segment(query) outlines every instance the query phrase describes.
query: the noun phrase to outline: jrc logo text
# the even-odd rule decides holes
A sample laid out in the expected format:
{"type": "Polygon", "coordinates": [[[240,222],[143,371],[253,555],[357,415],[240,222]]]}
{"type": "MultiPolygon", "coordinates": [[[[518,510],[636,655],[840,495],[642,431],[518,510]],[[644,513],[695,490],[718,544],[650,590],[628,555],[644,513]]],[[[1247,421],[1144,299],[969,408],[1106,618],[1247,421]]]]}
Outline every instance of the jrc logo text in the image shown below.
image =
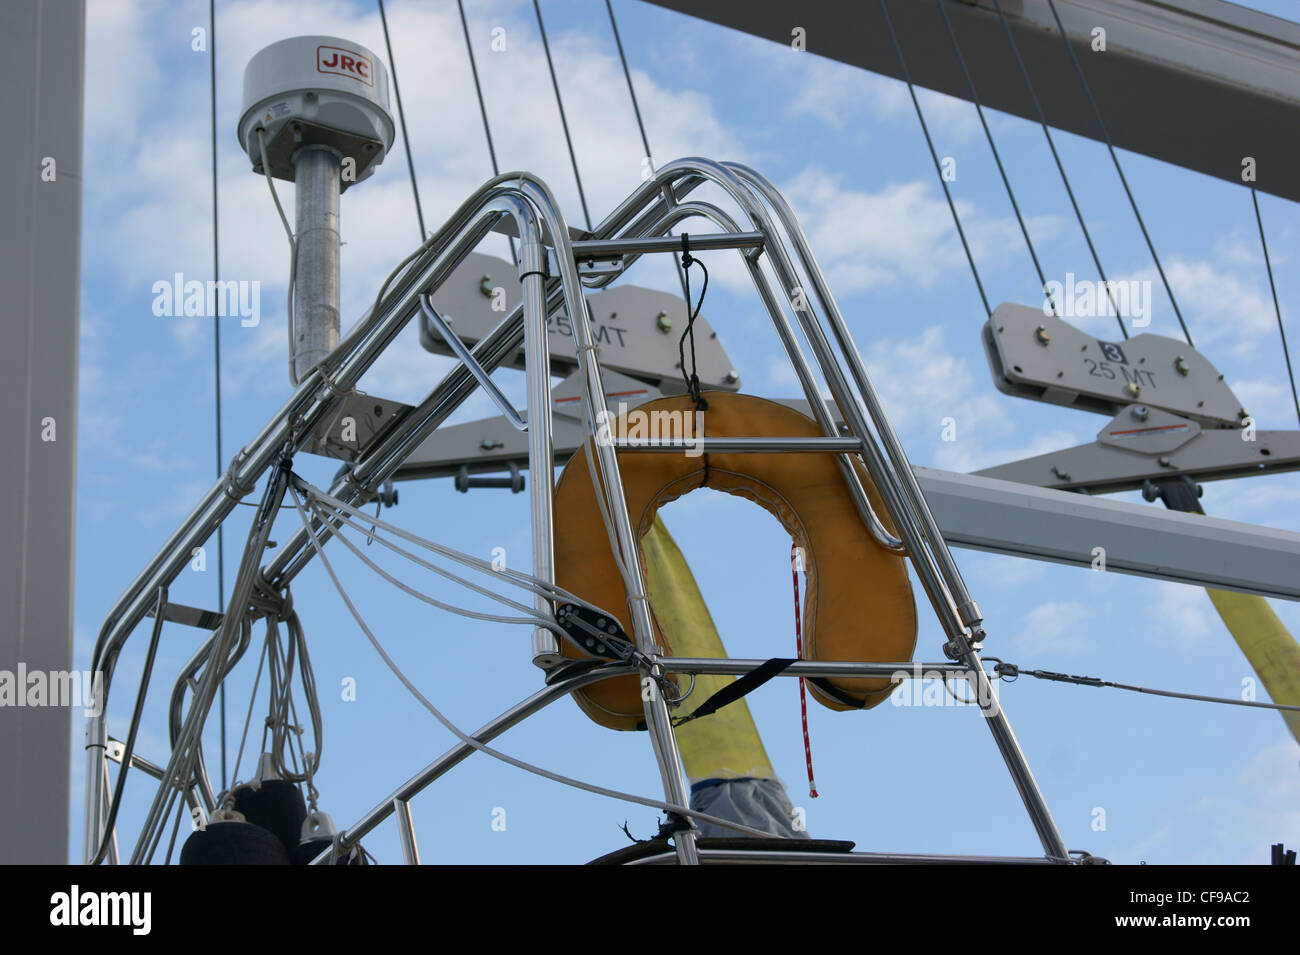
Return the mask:
{"type": "Polygon", "coordinates": [[[369,58],[353,51],[330,46],[317,46],[317,68],[319,72],[346,76],[373,86],[373,68],[369,58]]]}

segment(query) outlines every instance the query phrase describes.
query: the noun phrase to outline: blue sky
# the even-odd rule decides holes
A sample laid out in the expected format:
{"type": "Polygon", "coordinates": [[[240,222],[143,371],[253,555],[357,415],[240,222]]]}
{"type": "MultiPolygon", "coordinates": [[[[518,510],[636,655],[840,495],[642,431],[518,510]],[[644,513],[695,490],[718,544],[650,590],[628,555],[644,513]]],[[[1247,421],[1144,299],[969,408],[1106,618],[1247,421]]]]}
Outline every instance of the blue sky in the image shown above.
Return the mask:
{"type": "MultiPolygon", "coordinates": [[[[994,390],[978,340],[984,314],[903,84],[825,60],[762,41],[630,0],[615,7],[657,164],[688,154],[746,161],[771,177],[795,205],[913,462],[963,472],[1091,440],[1103,417],[1010,398],[994,390]],[[956,418],[957,441],[940,440],[944,417],[956,418]]],[[[106,611],[214,480],[212,319],[154,316],[154,281],[212,275],[207,54],[191,51],[191,29],[207,25],[207,4],[92,1],[88,9],[75,648],[82,669],[106,611]]],[[[1271,842],[1300,842],[1298,752],[1277,714],[1021,680],[1001,697],[1068,845],[1121,862],[1263,862],[1271,842]]],[[[1037,840],[980,715],[970,708],[881,706],[867,713],[808,712],[820,799],[807,798],[796,684],[779,680],[749,698],[769,754],[815,837],[854,839],[860,849],[1037,855],[1037,840]]],[[[1201,589],[961,550],[956,558],[987,618],[988,652],[1021,665],[1234,697],[1251,672],[1201,589]]],[[[346,36],[386,56],[373,3],[220,2],[217,9],[218,157],[222,278],[261,281],[261,325],[222,324],[225,459],[250,440],[288,396],[283,306],[288,250],[273,205],[236,141],[243,63],[267,42],[306,32],[346,36]]],[[[1243,188],[1125,153],[1122,163],[1199,348],[1217,365],[1262,428],[1296,427],[1249,194],[1243,188]]],[[[293,585],[321,690],[325,727],[321,807],[346,827],[453,740],[393,679],[359,633],[320,567],[313,565],[293,585]],[[357,700],[341,700],[342,680],[356,679],[357,700]]],[[[570,790],[477,755],[412,802],[423,857],[434,862],[581,862],[623,845],[622,822],[643,837],[655,831],[655,811],[570,790]],[[506,809],[506,831],[491,828],[495,808],[506,809]]],[[[331,557],[372,628],[412,678],[461,728],[474,728],[540,686],[525,628],[480,624],[440,613],[390,587],[340,548],[331,557]]],[[[433,229],[491,172],[455,4],[392,1],[388,13],[426,221],[433,229]]],[[[703,491],[664,509],[733,656],[788,655],[794,646],[787,538],[775,520],[746,502],[703,491]]],[[[640,181],[642,150],[602,2],[550,0],[542,4],[589,204],[598,219],[640,181]]],[[[530,2],[467,3],[501,168],[529,168],[550,182],[574,225],[583,221],[530,2]],[[505,28],[506,50],[490,50],[493,28],[505,28]]],[[[1036,277],[971,105],[921,91],[938,152],[958,161],[953,191],[991,302],[1042,304],[1036,277]]],[[[385,164],[342,199],[344,328],[366,309],[384,275],[414,247],[418,233],[400,136],[385,164]]],[[[594,783],[657,797],[660,785],[646,736],[601,730],[563,700],[496,742],[505,752],[594,783]]],[[[455,492],[448,481],[406,483],[388,520],[485,558],[504,546],[510,567],[528,568],[527,495],[455,492]]],[[[1048,278],[1092,274],[1091,261],[1038,127],[994,112],[990,122],[1048,278]]],[[[713,253],[706,312],[750,393],[789,398],[798,388],[738,263],[713,253]]],[[[1103,146],[1061,133],[1056,140],[1109,277],[1155,279],[1153,266],[1103,146]]],[[[1300,531],[1300,486],[1283,476],[1207,484],[1202,504],[1214,516],[1300,531]]],[[[1300,210],[1293,202],[1259,197],[1287,328],[1300,310],[1300,210]]],[[[418,401],[450,364],[421,350],[412,326],[362,384],[369,393],[418,401]]],[[[165,763],[163,700],[201,635],[175,626],[166,631],[139,751],[165,763]]],[[[139,630],[121,660],[109,709],[111,732],[123,738],[148,634],[139,630]]],[[[171,599],[204,608],[216,605],[215,546],[206,573],[183,572],[171,599]]],[[[229,682],[232,761],[256,664],[253,650],[229,682]]],[[[916,585],[921,620],[917,659],[939,660],[941,636],[916,585]]],[[[130,843],[150,795],[142,777],[129,789],[121,831],[130,843]]],[[[83,764],[74,745],[72,858],[80,858],[83,764]]],[[[240,508],[227,524],[227,586],[252,508],[240,508]]],[[[1174,315],[1157,281],[1151,332],[1178,336],[1174,315]]],[[[401,860],[391,822],[365,841],[382,862],[401,860]]],[[[629,280],[676,292],[672,269],[646,263],[629,280]]],[[[336,466],[302,455],[297,469],[324,486],[336,466]]],[[[454,598],[420,570],[389,564],[408,582],[454,598]]],[[[1284,623],[1300,633],[1300,607],[1273,602],[1284,623]]],[[[1113,319],[1081,320],[1085,332],[1112,338],[1113,319]]],[[[219,774],[215,721],[206,738],[210,770],[219,774]]],[[[457,420],[492,414],[477,395],[457,420]]],[[[522,374],[500,373],[502,385],[521,398],[522,374]]],[[[285,541],[297,518],[286,511],[273,537],[285,541]]],[[[1283,16],[1292,3],[1255,4],[1283,16]]],[[[293,188],[277,182],[288,209],[293,188]]]]}

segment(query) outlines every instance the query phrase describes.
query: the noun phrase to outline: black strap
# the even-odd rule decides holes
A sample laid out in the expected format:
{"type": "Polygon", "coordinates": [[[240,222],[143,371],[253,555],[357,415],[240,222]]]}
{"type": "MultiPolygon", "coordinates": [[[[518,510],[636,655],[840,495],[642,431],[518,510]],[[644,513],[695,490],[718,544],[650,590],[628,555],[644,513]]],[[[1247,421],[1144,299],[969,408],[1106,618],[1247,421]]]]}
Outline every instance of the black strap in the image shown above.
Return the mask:
{"type": "Polygon", "coordinates": [[[843,705],[858,709],[864,708],[865,701],[854,697],[836,688],[827,678],[809,677],[805,681],[816,687],[825,694],[843,705]]]}
{"type": "Polygon", "coordinates": [[[795,662],[797,658],[771,658],[757,668],[717,691],[688,716],[675,720],[674,725],[679,726],[697,718],[710,715],[725,706],[740,699],[782,672],[795,662]]]}

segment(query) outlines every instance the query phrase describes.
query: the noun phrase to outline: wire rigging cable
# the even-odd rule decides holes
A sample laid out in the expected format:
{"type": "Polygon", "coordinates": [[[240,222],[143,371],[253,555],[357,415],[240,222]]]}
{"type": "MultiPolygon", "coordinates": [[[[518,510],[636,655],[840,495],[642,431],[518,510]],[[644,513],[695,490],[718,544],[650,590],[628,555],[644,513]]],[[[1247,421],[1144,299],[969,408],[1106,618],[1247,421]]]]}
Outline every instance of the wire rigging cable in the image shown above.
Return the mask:
{"type": "Polygon", "coordinates": [[[1256,191],[1253,187],[1251,193],[1254,210],[1258,226],[1270,288],[1274,305],[1290,385],[1298,421],[1300,421],[1300,398],[1297,394],[1297,388],[1286,339],[1272,268],[1256,191]]]}
{"type": "Polygon", "coordinates": [[[500,174],[482,89],[477,68],[465,12],[462,0],[457,0],[466,46],[486,138],[492,168],[494,176],[500,174]]]}
{"type": "MultiPolygon", "coordinates": [[[[645,155],[644,161],[648,167],[647,173],[653,174],[653,156],[638,100],[612,6],[611,0],[605,0],[612,30],[629,93],[645,155]]],[[[689,284],[684,269],[674,255],[673,260],[683,292],[688,324],[691,320],[689,284]]]]}
{"type": "Polygon", "coordinates": [[[646,159],[652,161],[652,154],[628,65],[614,13],[611,0],[605,0],[608,13],[614,37],[630,95],[634,112],[644,149],[646,159]]]}
{"type": "MultiPolygon", "coordinates": [[[[372,538],[395,552],[440,575],[529,615],[522,617],[511,617],[475,611],[442,602],[402,582],[382,568],[344,535],[336,525],[333,536],[340,540],[353,554],[384,580],[408,594],[436,608],[467,617],[491,622],[542,626],[564,633],[554,622],[537,614],[529,608],[505,597],[478,586],[425,561],[376,534],[372,538]]],[[[344,517],[333,517],[312,504],[309,498],[308,505],[313,514],[323,523],[334,523],[347,526],[362,533],[366,532],[365,527],[344,517]]]]}
{"type": "MultiPolygon", "coordinates": [[[[527,620],[509,622],[523,622],[547,627],[559,633],[564,632],[554,621],[538,616],[532,606],[520,604],[497,592],[465,580],[445,569],[429,563],[388,541],[375,531],[382,530],[445,558],[459,563],[496,580],[502,580],[549,600],[577,604],[608,616],[613,615],[562,588],[529,574],[507,568],[496,568],[488,561],[424,538],[371,515],[298,478],[294,486],[307,497],[309,507],[319,516],[322,504],[336,513],[320,517],[321,522],[336,525],[344,524],[364,533],[369,533],[382,545],[449,580],[529,615],[527,620]]],[[[462,612],[457,608],[443,607],[454,612],[462,612]]],[[[362,560],[374,566],[368,559],[362,556],[362,560]]]]}
{"type": "MultiPolygon", "coordinates": [[[[208,37],[210,70],[210,112],[211,128],[213,281],[220,282],[219,264],[217,134],[215,46],[215,0],[210,0],[208,37]]],[[[221,368],[220,316],[213,315],[214,345],[215,439],[216,475],[219,480],[223,474],[221,368]]],[[[219,708],[222,787],[227,785],[226,694],[224,682],[219,690],[219,708]]],[[[218,606],[225,606],[224,589],[224,526],[217,525],[217,572],[218,606]]]]}
{"type": "Polygon", "coordinates": [[[1046,121],[1045,115],[1002,8],[999,0],[993,0],[1005,35],[1045,137],[1098,274],[1105,288],[1124,339],[1129,337],[1096,249],[1046,121]]]}
{"type": "Polygon", "coordinates": [[[1047,0],[1069,57],[1089,103],[1132,209],[1188,345],[1194,347],[1190,334],[1136,202],[1123,171],[1106,126],[1076,54],[1063,26],[1053,0],[1047,0]]]}
{"type": "MultiPolygon", "coordinates": [[[[492,169],[494,177],[500,174],[482,88],[474,54],[466,16],[462,0],[457,0],[458,8],[467,52],[486,139],[492,169]]],[[[512,261],[518,262],[514,237],[508,237],[512,261]]]]}
{"type": "Polygon", "coordinates": [[[336,575],[312,526],[297,486],[290,485],[289,490],[293,497],[310,542],[334,586],[360,628],[381,658],[406,689],[450,732],[464,744],[478,751],[526,771],[578,789],[687,816],[750,835],[767,837],[767,833],[727,820],[663,801],[635,795],[594,785],[544,769],[489,747],[460,729],[420,692],[390,656],[363,619],[336,575]]]}
{"type": "Polygon", "coordinates": [[[1053,311],[1060,315],[1058,307],[1047,290],[1047,282],[1023,217],[988,124],[972,77],[970,73],[946,9],[944,0],[936,0],[936,5],[940,12],[947,32],[999,172],[1033,263],[1041,288],[1047,296],[1053,311]]]}
{"type": "Polygon", "coordinates": [[[943,175],[941,164],[915,91],[902,49],[894,29],[893,23],[884,0],[878,0],[890,40],[896,55],[938,175],[946,198],[982,302],[988,316],[993,314],[974,259],[946,180],[943,175]]]}
{"type": "Polygon", "coordinates": [[[293,230],[289,223],[273,182],[265,147],[263,129],[259,126],[256,130],[259,147],[259,157],[269,189],[286,234],[291,254],[286,301],[286,325],[288,336],[288,360],[290,381],[296,386],[300,383],[295,371],[293,359],[294,350],[293,333],[293,302],[296,273],[297,246],[293,230]]]}
{"type": "Polygon", "coordinates": [[[994,674],[1006,682],[1014,682],[1018,676],[1025,675],[1048,681],[1095,687],[1106,687],[1170,698],[1285,711],[1300,711],[1300,706],[1259,701],[1252,701],[1156,689],[1104,680],[1092,677],[1070,675],[1051,671],[1023,669],[1013,664],[1008,664],[993,657],[985,657],[986,661],[995,660],[994,674]]]}
{"type": "Polygon", "coordinates": [[[407,129],[395,62],[383,0],[377,0],[389,63],[395,97],[405,150],[420,232],[420,237],[422,242],[429,236],[426,231],[412,154],[410,139],[407,129]]]}
{"type": "Polygon", "coordinates": [[[545,54],[556,98],[563,130],[577,185],[578,192],[588,231],[592,230],[592,222],[588,209],[578,165],[554,66],[538,0],[533,0],[534,7],[545,54]]]}

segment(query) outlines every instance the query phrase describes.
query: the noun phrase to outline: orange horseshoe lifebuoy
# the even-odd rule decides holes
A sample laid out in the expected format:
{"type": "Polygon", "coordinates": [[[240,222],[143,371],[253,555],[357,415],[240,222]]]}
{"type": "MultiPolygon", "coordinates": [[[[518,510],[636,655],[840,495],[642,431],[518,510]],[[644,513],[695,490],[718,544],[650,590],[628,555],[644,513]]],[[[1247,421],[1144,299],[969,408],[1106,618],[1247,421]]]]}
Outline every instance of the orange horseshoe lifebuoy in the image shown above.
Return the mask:
{"type": "MultiPolygon", "coordinates": [[[[863,521],[832,453],[712,453],[705,457],[671,453],[622,451],[618,456],[628,510],[639,543],[663,505],[701,486],[753,500],[778,519],[802,549],[806,576],[803,659],[827,661],[909,662],[915,648],[917,623],[913,595],[903,559],[879,546],[863,521]]],[[[626,594],[597,504],[584,448],[572,457],[558,481],[554,500],[556,581],[559,586],[616,615],[629,637],[633,632],[626,594]]],[[[817,437],[825,434],[813,420],[786,406],[758,397],[722,392],[706,392],[707,410],[703,412],[704,436],[817,437]]],[[[573,693],[580,707],[598,724],[628,731],[645,727],[640,681],[630,676],[603,681],[573,693]]],[[[886,699],[893,685],[887,678],[832,678],[807,682],[815,699],[833,710],[867,709],[886,699]]],[[[611,436],[636,438],[639,422],[694,421],[695,405],[689,396],[673,396],[649,402],[610,422],[611,436]]],[[[853,463],[877,514],[895,534],[874,483],[856,458],[853,463]]],[[[654,620],[655,638],[665,653],[671,653],[671,639],[654,620]]],[[[563,655],[583,659],[586,655],[564,642],[563,655]]],[[[698,437],[692,427],[685,436],[698,437]]]]}

